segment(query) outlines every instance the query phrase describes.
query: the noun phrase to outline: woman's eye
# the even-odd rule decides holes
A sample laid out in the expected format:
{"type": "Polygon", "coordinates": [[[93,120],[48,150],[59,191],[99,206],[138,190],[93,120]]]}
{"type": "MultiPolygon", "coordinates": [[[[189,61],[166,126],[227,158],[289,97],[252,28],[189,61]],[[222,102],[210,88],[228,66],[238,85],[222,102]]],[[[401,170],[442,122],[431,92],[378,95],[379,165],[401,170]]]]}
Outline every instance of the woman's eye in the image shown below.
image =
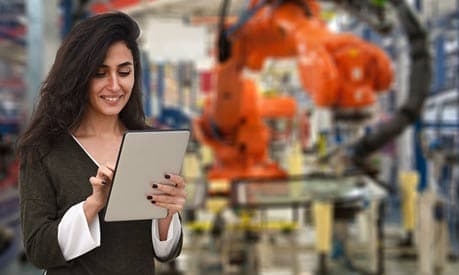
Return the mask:
{"type": "Polygon", "coordinates": [[[124,77],[129,75],[130,73],[130,71],[121,71],[120,70],[119,75],[124,77]]]}
{"type": "Polygon", "coordinates": [[[95,76],[93,77],[100,78],[105,76],[105,72],[101,71],[103,72],[97,72],[93,75],[95,76]]]}

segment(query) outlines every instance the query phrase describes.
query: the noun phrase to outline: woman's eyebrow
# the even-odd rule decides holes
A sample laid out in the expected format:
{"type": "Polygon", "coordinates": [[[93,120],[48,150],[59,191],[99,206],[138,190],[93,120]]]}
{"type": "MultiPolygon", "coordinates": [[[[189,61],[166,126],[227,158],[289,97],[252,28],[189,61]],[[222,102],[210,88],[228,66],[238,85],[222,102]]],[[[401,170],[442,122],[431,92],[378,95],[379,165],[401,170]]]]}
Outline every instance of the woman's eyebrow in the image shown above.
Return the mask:
{"type": "MultiPolygon", "coordinates": [[[[125,62],[124,62],[116,66],[118,67],[122,67],[129,66],[133,65],[133,63],[129,61],[125,62]]],[[[100,68],[108,68],[109,66],[105,64],[103,64],[98,67],[100,68]]]]}
{"type": "Polygon", "coordinates": [[[121,67],[133,65],[132,62],[128,61],[126,62],[124,62],[118,65],[118,67],[121,67]]]}

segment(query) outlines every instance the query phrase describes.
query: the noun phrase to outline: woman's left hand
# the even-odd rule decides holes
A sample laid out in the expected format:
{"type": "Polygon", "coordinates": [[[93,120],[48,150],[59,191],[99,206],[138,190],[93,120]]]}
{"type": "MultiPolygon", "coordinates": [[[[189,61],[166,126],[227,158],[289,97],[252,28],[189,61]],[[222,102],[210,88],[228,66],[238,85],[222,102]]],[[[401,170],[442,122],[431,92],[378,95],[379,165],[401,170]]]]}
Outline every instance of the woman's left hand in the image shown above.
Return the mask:
{"type": "Polygon", "coordinates": [[[180,176],[172,174],[166,174],[165,177],[166,181],[157,182],[152,184],[153,192],[146,197],[154,204],[160,207],[168,208],[168,216],[171,216],[176,213],[180,211],[184,208],[186,200],[185,183],[184,179],[180,176]]]}

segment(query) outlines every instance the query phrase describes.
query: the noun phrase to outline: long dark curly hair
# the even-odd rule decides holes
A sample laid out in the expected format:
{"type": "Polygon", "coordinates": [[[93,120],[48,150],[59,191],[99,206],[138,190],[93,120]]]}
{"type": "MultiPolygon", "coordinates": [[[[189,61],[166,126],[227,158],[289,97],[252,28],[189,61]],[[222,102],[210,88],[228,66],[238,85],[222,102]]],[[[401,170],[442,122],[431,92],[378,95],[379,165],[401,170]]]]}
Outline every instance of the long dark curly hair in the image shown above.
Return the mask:
{"type": "Polygon", "coordinates": [[[88,94],[89,82],[105,59],[108,48],[115,42],[123,41],[132,53],[134,64],[134,87],[128,102],[119,115],[120,119],[128,129],[146,129],[145,116],[142,103],[142,91],[140,55],[137,40],[140,34],[140,30],[136,22],[129,16],[121,12],[111,12],[91,17],[77,24],[64,40],[56,55],[55,61],[47,77],[41,86],[39,102],[34,111],[30,122],[27,128],[19,138],[17,150],[20,156],[27,155],[28,151],[44,142],[51,146],[57,140],[59,136],[79,126],[88,107],[88,94]]]}

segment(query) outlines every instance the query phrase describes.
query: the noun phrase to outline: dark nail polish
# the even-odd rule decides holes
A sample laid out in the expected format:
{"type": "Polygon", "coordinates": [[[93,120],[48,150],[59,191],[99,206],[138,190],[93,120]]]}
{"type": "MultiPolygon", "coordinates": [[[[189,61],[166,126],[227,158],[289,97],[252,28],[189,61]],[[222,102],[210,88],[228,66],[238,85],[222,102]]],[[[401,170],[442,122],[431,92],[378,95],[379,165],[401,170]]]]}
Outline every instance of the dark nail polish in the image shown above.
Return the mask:
{"type": "Polygon", "coordinates": [[[158,185],[157,184],[153,184],[152,187],[153,188],[158,188],[158,185]]]}
{"type": "Polygon", "coordinates": [[[168,179],[170,179],[170,175],[169,174],[165,174],[165,178],[168,179]]]}
{"type": "Polygon", "coordinates": [[[147,199],[150,200],[152,199],[152,196],[147,196],[147,199]]]}
{"type": "Polygon", "coordinates": [[[155,204],[157,202],[155,201],[151,201],[152,204],[155,204]]]}

